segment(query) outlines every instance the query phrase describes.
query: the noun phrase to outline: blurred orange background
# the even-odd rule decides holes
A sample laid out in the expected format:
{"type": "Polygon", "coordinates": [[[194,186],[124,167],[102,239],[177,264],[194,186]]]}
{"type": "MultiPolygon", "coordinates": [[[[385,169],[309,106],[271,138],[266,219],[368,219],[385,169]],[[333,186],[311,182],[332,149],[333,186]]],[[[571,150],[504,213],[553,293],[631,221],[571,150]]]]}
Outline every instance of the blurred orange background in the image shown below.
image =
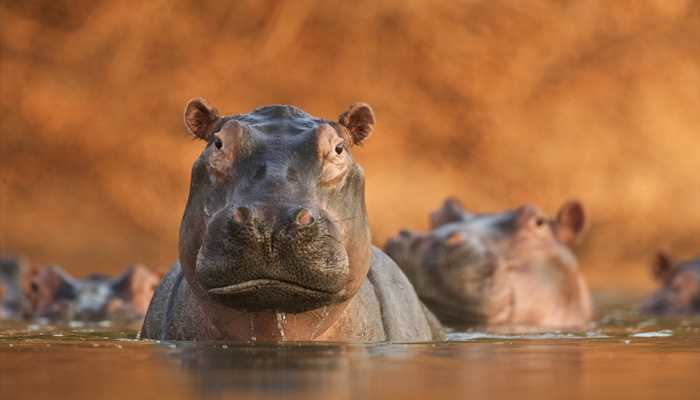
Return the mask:
{"type": "Polygon", "coordinates": [[[292,103],[315,115],[333,119],[353,101],[366,101],[374,107],[378,121],[373,138],[356,153],[367,174],[367,199],[375,242],[380,245],[401,227],[425,229],[428,212],[438,207],[445,195],[455,194],[474,211],[494,211],[531,201],[553,214],[568,197],[580,198],[587,208],[590,226],[579,252],[583,269],[593,289],[647,289],[652,286],[647,263],[658,247],[669,247],[681,258],[699,253],[700,213],[700,159],[696,154],[700,136],[700,3],[688,0],[552,1],[244,1],[205,3],[197,1],[118,2],[118,1],[3,2],[0,6],[0,230],[0,253],[22,254],[39,263],[59,263],[72,273],[114,272],[137,260],[163,270],[175,260],[178,228],[187,193],[190,167],[203,145],[186,136],[180,117],[187,99],[201,95],[224,113],[242,113],[268,103],[292,103]]]}

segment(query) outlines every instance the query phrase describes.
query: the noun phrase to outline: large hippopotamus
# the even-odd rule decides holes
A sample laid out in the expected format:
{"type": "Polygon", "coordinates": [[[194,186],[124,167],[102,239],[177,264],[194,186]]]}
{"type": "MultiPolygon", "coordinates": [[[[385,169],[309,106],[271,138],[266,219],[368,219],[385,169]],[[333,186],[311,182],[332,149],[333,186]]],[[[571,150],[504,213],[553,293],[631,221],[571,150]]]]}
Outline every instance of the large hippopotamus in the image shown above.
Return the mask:
{"type": "Polygon", "coordinates": [[[129,267],[121,274],[115,277],[99,274],[92,274],[79,278],[73,277],[57,265],[38,268],[31,279],[29,298],[33,304],[33,318],[56,323],[73,321],[90,322],[108,321],[122,323],[140,322],[144,316],[154,290],[160,279],[158,275],[143,265],[137,264],[129,267]]]}
{"type": "Polygon", "coordinates": [[[190,190],[180,229],[179,262],[166,274],[151,303],[141,333],[142,338],[169,340],[300,341],[406,342],[429,341],[445,338],[441,325],[419,300],[411,284],[392,260],[371,244],[364,195],[364,174],[351,152],[366,140],[372,131],[375,119],[372,109],[364,103],[354,104],[336,120],[316,118],[293,106],[275,105],[259,108],[247,114],[222,116],[202,99],[193,99],[185,107],[184,120],[189,133],[207,143],[192,168],[190,190]]]}
{"type": "Polygon", "coordinates": [[[700,258],[697,258],[676,262],[667,251],[659,251],[652,265],[652,274],[661,287],[642,303],[641,312],[648,314],[673,315],[684,316],[694,314],[700,314],[700,258]]]}
{"type": "Polygon", "coordinates": [[[585,220],[582,205],[575,201],[564,203],[555,219],[547,218],[536,206],[524,205],[516,209],[498,213],[474,214],[467,212],[457,200],[452,198],[445,201],[441,209],[431,215],[431,231],[424,234],[404,230],[386,243],[385,250],[401,267],[414,285],[420,297],[443,323],[457,328],[474,327],[510,331],[524,330],[579,329],[586,327],[592,315],[590,294],[571,249],[584,227],[585,220]]]}

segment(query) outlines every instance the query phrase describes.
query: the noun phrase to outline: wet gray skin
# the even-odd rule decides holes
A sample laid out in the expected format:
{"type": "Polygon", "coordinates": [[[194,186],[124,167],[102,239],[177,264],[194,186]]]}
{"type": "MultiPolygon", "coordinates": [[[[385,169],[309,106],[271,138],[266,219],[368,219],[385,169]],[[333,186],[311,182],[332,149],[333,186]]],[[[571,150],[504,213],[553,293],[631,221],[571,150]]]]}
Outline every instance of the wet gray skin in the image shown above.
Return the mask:
{"type": "Polygon", "coordinates": [[[700,314],[700,258],[677,262],[666,252],[661,251],[657,254],[652,265],[652,272],[660,287],[657,291],[644,301],[641,307],[641,312],[648,314],[671,315],[681,316],[695,314],[700,314]]]}
{"type": "Polygon", "coordinates": [[[257,340],[424,341],[443,337],[442,329],[420,302],[410,284],[395,264],[371,244],[364,198],[364,178],[362,169],[353,159],[351,151],[366,140],[373,128],[374,115],[368,104],[354,104],[335,121],[316,118],[293,106],[277,105],[259,108],[247,114],[220,117],[215,109],[199,99],[188,102],[184,117],[187,130],[207,144],[193,166],[190,191],[180,230],[179,262],[164,279],[153,300],[141,333],[144,338],[193,340],[198,339],[257,340]]]}
{"type": "Polygon", "coordinates": [[[82,278],[72,277],[57,265],[40,269],[32,279],[30,296],[34,304],[33,317],[54,322],[67,322],[71,321],[94,322],[110,320],[121,322],[138,321],[143,318],[154,289],[159,280],[158,276],[143,266],[137,265],[128,268],[121,276],[111,277],[100,274],[92,274],[82,278]]]}
{"type": "Polygon", "coordinates": [[[555,219],[548,218],[536,207],[528,205],[500,213],[474,214],[466,212],[456,199],[448,199],[441,209],[431,215],[432,231],[425,234],[403,231],[396,237],[388,241],[385,250],[401,267],[414,285],[420,297],[442,322],[453,327],[469,327],[476,326],[501,330],[584,329],[591,319],[592,309],[589,291],[579,270],[576,258],[571,249],[584,227],[584,213],[580,203],[572,201],[563,205],[555,219]]]}
{"type": "Polygon", "coordinates": [[[8,258],[0,258],[0,319],[11,319],[16,320],[25,318],[29,312],[29,304],[24,292],[22,282],[22,276],[26,273],[27,267],[23,259],[6,257],[8,258]]]}

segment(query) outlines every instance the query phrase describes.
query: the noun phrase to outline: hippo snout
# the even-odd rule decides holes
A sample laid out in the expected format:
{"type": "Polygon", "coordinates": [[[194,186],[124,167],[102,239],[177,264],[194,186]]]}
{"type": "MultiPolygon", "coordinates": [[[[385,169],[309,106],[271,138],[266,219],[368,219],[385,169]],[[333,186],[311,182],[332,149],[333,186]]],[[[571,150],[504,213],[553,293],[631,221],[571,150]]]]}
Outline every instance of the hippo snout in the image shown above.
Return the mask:
{"type": "Polygon", "coordinates": [[[270,309],[292,312],[325,305],[345,298],[344,290],[349,278],[349,262],[347,253],[339,238],[340,234],[330,217],[311,207],[293,204],[271,206],[250,204],[235,206],[219,212],[207,229],[207,233],[197,258],[196,271],[197,278],[212,300],[246,311],[257,311],[270,309]]]}

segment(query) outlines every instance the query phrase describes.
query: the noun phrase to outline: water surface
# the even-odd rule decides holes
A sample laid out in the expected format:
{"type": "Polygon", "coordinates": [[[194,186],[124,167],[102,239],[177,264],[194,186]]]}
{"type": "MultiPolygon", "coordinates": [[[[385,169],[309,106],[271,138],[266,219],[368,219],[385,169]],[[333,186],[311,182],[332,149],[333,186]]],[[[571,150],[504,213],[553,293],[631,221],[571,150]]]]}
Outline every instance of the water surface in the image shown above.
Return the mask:
{"type": "Polygon", "coordinates": [[[7,324],[0,326],[0,399],[50,398],[61,399],[161,399],[235,398],[362,399],[398,398],[407,399],[445,398],[454,399],[505,396],[512,398],[650,398],[697,399],[700,392],[700,319],[659,319],[640,316],[626,307],[604,306],[598,324],[588,332],[565,333],[549,332],[518,335],[478,331],[452,332],[449,343],[357,345],[347,344],[174,343],[135,340],[136,330],[105,326],[83,326],[61,327],[7,324]]]}

